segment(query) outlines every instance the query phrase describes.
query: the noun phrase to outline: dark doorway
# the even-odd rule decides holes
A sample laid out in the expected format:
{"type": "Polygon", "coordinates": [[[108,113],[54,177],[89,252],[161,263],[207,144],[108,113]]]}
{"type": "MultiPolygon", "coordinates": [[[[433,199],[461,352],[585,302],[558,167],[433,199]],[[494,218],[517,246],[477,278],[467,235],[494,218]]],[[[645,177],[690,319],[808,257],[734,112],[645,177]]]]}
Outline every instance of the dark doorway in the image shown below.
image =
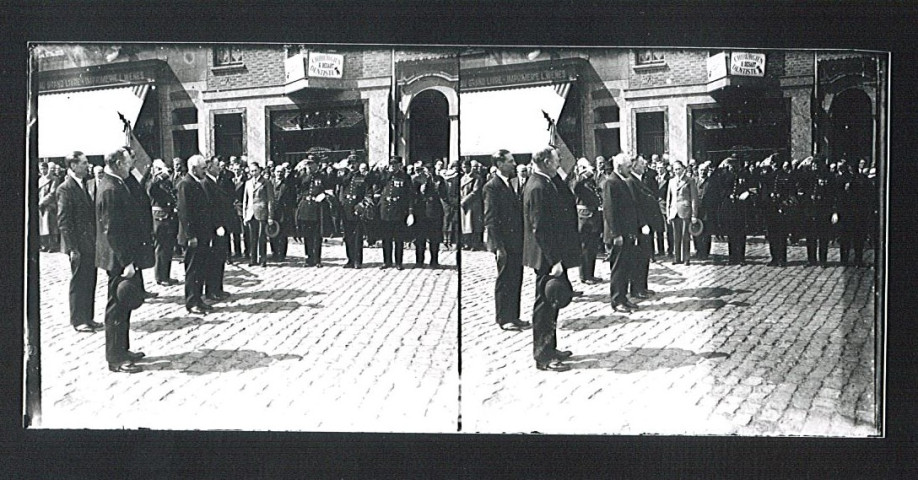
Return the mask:
{"type": "Polygon", "coordinates": [[[857,89],[849,89],[838,95],[832,103],[830,115],[832,126],[832,135],[829,150],[830,156],[836,159],[845,158],[856,164],[859,159],[866,159],[868,165],[873,165],[873,122],[870,99],[864,91],[857,89]]]}
{"type": "Polygon", "coordinates": [[[408,161],[413,162],[417,161],[428,162],[449,156],[450,125],[448,101],[443,94],[435,90],[427,90],[420,93],[412,100],[409,113],[410,123],[409,150],[408,161]]]}
{"type": "Polygon", "coordinates": [[[665,129],[664,112],[650,112],[646,113],[636,113],[637,153],[642,155],[646,158],[650,158],[654,154],[661,155],[665,150],[665,129]]]}
{"type": "Polygon", "coordinates": [[[186,159],[191,156],[197,154],[199,150],[198,139],[198,131],[196,130],[177,130],[172,132],[173,138],[174,155],[183,159],[186,159]]]}

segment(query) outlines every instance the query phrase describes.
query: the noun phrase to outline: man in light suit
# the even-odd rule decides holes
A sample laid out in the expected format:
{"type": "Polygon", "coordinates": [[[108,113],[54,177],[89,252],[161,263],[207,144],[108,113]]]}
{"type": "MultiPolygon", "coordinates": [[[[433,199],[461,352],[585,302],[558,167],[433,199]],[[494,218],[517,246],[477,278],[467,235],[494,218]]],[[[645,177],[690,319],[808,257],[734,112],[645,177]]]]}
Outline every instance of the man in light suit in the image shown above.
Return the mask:
{"type": "Polygon", "coordinates": [[[260,164],[252,161],[249,165],[250,180],[247,181],[243,200],[243,219],[249,231],[249,237],[252,244],[252,257],[248,266],[260,265],[265,268],[267,262],[267,225],[274,223],[274,217],[273,206],[275,202],[273,184],[263,174],[260,164]]]}
{"type": "Polygon", "coordinates": [[[487,234],[487,248],[495,254],[498,272],[495,284],[495,314],[497,323],[501,329],[509,331],[520,331],[532,325],[520,320],[520,302],[523,273],[522,255],[523,249],[523,227],[522,206],[519,198],[511,186],[517,171],[514,158],[509,151],[503,149],[492,155],[492,161],[499,171],[483,186],[484,202],[484,221],[487,234]]]}
{"type": "Polygon", "coordinates": [[[105,328],[103,324],[93,321],[94,295],[97,282],[97,273],[95,264],[96,232],[94,204],[88,192],[86,179],[89,168],[88,160],[82,152],[76,151],[65,159],[68,168],[66,179],[58,189],[58,220],[62,243],[62,252],[69,256],[72,275],[69,288],[70,323],[76,331],[89,333],[105,328]]]}
{"type": "Polygon", "coordinates": [[[559,310],[547,299],[545,287],[551,277],[566,279],[566,265],[578,265],[580,253],[578,242],[570,241],[564,226],[572,223],[576,225],[576,213],[572,219],[564,219],[564,211],[576,212],[575,205],[562,206],[563,199],[552,178],[557,175],[560,164],[557,151],[551,147],[535,152],[532,157],[533,174],[526,183],[523,192],[523,265],[534,269],[536,276],[536,294],[533,312],[533,354],[537,369],[549,371],[565,371],[571,368],[562,361],[572,356],[572,352],[557,350],[556,328],[559,310]]]}
{"type": "Polygon", "coordinates": [[[135,263],[141,253],[142,240],[131,194],[124,181],[134,167],[134,159],[126,149],[122,148],[105,156],[104,175],[98,186],[96,202],[96,267],[106,270],[109,278],[108,299],[105,316],[106,348],[105,354],[109,369],[114,372],[136,373],[142,370],[134,361],[144,357],[143,352],[130,352],[129,347],[129,336],[131,309],[119,300],[116,290],[124,277],[137,285],[139,279],[135,263]]]}
{"type": "Polygon", "coordinates": [[[611,301],[614,312],[630,313],[639,307],[627,298],[628,282],[635,269],[635,262],[638,257],[637,246],[638,236],[640,232],[638,204],[628,182],[631,175],[631,159],[622,152],[612,158],[614,172],[610,175],[602,191],[604,228],[604,243],[613,245],[609,255],[611,275],[610,282],[611,301]]]}
{"type": "Polygon", "coordinates": [[[210,247],[215,228],[208,194],[204,184],[207,161],[202,155],[194,155],[187,160],[188,172],[177,184],[177,207],[179,220],[178,243],[187,249],[184,256],[185,270],[185,307],[188,312],[203,314],[214,309],[202,300],[202,296],[210,253],[210,247]]]}
{"type": "Polygon", "coordinates": [[[674,177],[669,180],[667,191],[667,218],[672,224],[674,235],[674,264],[684,263],[688,265],[690,261],[690,239],[689,226],[698,217],[698,190],[694,179],[686,174],[686,168],[683,162],[676,160],[673,164],[674,177]]]}

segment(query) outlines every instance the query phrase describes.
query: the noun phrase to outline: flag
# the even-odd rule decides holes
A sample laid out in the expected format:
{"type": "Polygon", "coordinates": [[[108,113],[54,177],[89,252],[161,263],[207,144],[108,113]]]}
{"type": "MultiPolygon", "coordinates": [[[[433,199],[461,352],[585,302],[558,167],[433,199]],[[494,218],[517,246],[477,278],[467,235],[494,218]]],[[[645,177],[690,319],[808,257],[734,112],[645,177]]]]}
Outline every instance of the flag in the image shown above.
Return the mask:
{"type": "MultiPolygon", "coordinates": [[[[119,118],[123,123],[123,129],[125,136],[125,146],[129,147],[135,160],[134,171],[131,171],[139,181],[147,172],[151,164],[151,159],[135,135],[129,121],[118,111],[119,118]]],[[[140,91],[139,97],[144,98],[141,96],[146,89],[140,91]]],[[[139,94],[136,90],[134,94],[139,94]]]]}

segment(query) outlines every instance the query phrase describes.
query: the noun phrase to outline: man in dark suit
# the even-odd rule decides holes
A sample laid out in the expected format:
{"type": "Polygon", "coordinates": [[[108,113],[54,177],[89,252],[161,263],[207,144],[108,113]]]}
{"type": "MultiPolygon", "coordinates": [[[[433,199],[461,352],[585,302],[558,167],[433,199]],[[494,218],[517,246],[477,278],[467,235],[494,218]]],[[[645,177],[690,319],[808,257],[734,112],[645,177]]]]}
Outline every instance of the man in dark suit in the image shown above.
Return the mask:
{"type": "Polygon", "coordinates": [[[537,369],[552,371],[565,371],[571,368],[561,362],[573,354],[569,351],[558,351],[557,346],[556,332],[558,309],[546,298],[545,287],[551,278],[566,278],[566,266],[576,265],[579,259],[579,243],[569,241],[563,226],[576,222],[576,218],[570,219],[563,218],[565,211],[575,211],[575,205],[569,205],[567,209],[560,204],[564,201],[552,179],[556,175],[560,165],[557,152],[552,148],[546,148],[532,154],[533,173],[523,189],[523,217],[524,221],[523,264],[536,270],[536,293],[533,311],[533,353],[537,369]]]}
{"type": "Polygon", "coordinates": [[[518,196],[511,186],[517,171],[514,158],[509,151],[503,149],[492,155],[492,162],[499,169],[492,179],[487,182],[483,188],[484,200],[484,221],[487,234],[487,248],[495,254],[498,272],[495,284],[495,310],[496,320],[501,329],[509,331],[520,331],[532,325],[520,320],[520,302],[523,273],[522,255],[523,249],[523,225],[522,204],[518,196]]]}
{"type": "Polygon", "coordinates": [[[699,217],[702,221],[704,225],[704,229],[700,235],[694,237],[696,251],[696,255],[699,260],[706,260],[710,257],[711,245],[711,232],[715,229],[713,212],[716,211],[716,203],[717,193],[711,175],[711,162],[707,161],[700,164],[698,168],[699,172],[697,183],[698,193],[699,217]]]}
{"type": "Polygon", "coordinates": [[[203,314],[214,309],[202,300],[209,250],[214,231],[209,198],[204,185],[207,161],[202,155],[194,155],[188,159],[188,173],[179,182],[177,186],[178,197],[177,206],[179,221],[178,242],[187,249],[184,258],[185,268],[185,307],[188,312],[203,314]]]}
{"type": "Polygon", "coordinates": [[[127,150],[122,148],[105,156],[105,171],[96,193],[96,266],[107,271],[109,277],[108,298],[105,316],[106,348],[106,358],[110,370],[115,372],[134,373],[143,370],[132,362],[145,356],[142,352],[130,352],[129,347],[129,336],[131,309],[120,301],[116,292],[123,278],[136,284],[139,280],[135,263],[140,252],[142,240],[139,236],[139,226],[130,192],[123,179],[131,175],[135,160],[127,150]]]}
{"type": "MultiPolygon", "coordinates": [[[[644,299],[654,294],[648,287],[649,265],[654,253],[653,232],[660,231],[664,228],[664,220],[655,196],[654,189],[648,188],[645,180],[648,176],[646,169],[646,161],[642,156],[638,156],[632,163],[632,175],[628,180],[638,205],[638,218],[641,229],[638,235],[637,247],[635,251],[637,256],[635,260],[633,273],[629,281],[630,293],[634,297],[644,299]]],[[[654,185],[656,179],[652,178],[654,185]]]]}
{"type": "Polygon", "coordinates": [[[161,159],[155,159],[152,165],[153,177],[148,188],[148,193],[151,200],[153,219],[153,227],[155,258],[154,273],[157,284],[164,286],[169,286],[179,283],[170,277],[171,263],[177,237],[177,218],[175,212],[176,196],[168,166],[161,159]]]}
{"type": "Polygon", "coordinates": [[[76,331],[90,333],[103,328],[103,324],[93,321],[94,295],[97,282],[97,274],[95,264],[96,232],[94,204],[87,190],[86,179],[89,168],[88,160],[82,152],[76,151],[65,159],[68,170],[66,179],[58,189],[58,220],[62,243],[62,252],[69,256],[72,275],[69,288],[70,323],[76,331]]]}
{"type": "Polygon", "coordinates": [[[395,268],[402,271],[403,251],[403,242],[407,234],[408,229],[406,223],[409,216],[413,214],[414,198],[414,189],[412,181],[408,175],[404,172],[402,158],[398,156],[392,156],[389,162],[389,172],[384,177],[380,185],[380,226],[384,264],[380,267],[384,269],[393,266],[393,256],[395,268]]]}
{"type": "Polygon", "coordinates": [[[637,257],[637,239],[640,230],[637,203],[627,180],[631,174],[631,159],[621,152],[612,158],[614,174],[609,176],[603,191],[604,242],[613,245],[609,256],[611,267],[610,291],[613,310],[622,313],[630,313],[638,307],[627,298],[628,282],[635,268],[634,264],[637,257]]]}
{"type": "MultiPolygon", "coordinates": [[[[137,170],[133,170],[131,175],[123,179],[131,194],[133,215],[136,220],[137,236],[140,242],[137,258],[135,260],[135,266],[137,270],[137,283],[143,292],[145,298],[158,297],[157,293],[147,291],[144,285],[143,269],[153,268],[155,264],[155,250],[153,236],[153,218],[151,206],[151,200],[144,185],[148,183],[149,175],[144,174],[139,181],[137,177],[137,170]]],[[[128,153],[132,154],[129,149],[128,153]]]]}
{"type": "Polygon", "coordinates": [[[275,221],[279,227],[278,235],[270,239],[273,261],[282,262],[286,261],[290,234],[295,227],[294,216],[294,211],[296,207],[296,187],[292,177],[288,176],[286,169],[283,165],[275,166],[273,181],[274,187],[274,205],[273,212],[275,221]]]}
{"type": "Polygon", "coordinates": [[[228,233],[228,228],[235,215],[235,209],[233,205],[232,194],[219,184],[222,167],[217,157],[212,157],[205,171],[204,187],[210,201],[209,205],[213,231],[206,270],[204,292],[206,298],[212,301],[219,301],[231,296],[223,289],[223,281],[226,261],[229,251],[230,241],[228,233]]]}

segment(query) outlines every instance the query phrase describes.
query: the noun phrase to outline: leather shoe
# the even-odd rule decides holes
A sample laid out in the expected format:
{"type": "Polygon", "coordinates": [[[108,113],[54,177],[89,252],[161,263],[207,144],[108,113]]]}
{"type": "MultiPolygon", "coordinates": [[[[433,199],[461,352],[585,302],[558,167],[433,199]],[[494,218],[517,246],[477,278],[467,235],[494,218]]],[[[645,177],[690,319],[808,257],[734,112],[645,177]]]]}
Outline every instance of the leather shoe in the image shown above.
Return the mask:
{"type": "Polygon", "coordinates": [[[358,263],[357,263],[353,265],[353,268],[356,269],[360,269],[362,266],[362,264],[358,263]]]}
{"type": "Polygon", "coordinates": [[[202,309],[200,306],[193,306],[189,307],[186,307],[187,312],[193,314],[199,314],[203,315],[207,313],[207,310],[202,309]]]}
{"type": "Polygon", "coordinates": [[[215,310],[213,306],[202,301],[198,304],[198,307],[205,311],[210,311],[215,310]]]}
{"type": "Polygon", "coordinates": [[[389,264],[384,264],[379,267],[381,269],[387,269],[391,267],[393,265],[389,264]]]}
{"type": "Polygon", "coordinates": [[[527,329],[532,327],[531,323],[527,321],[523,321],[518,319],[514,321],[515,324],[524,329],[527,329]]]}
{"type": "Polygon", "coordinates": [[[500,328],[503,330],[508,331],[522,331],[523,329],[520,325],[516,323],[511,321],[512,322],[508,322],[500,324],[500,328]]]}
{"type": "Polygon", "coordinates": [[[569,358],[573,356],[573,352],[568,350],[563,351],[559,351],[557,349],[554,353],[554,358],[560,361],[562,361],[569,358]]]}
{"type": "Polygon", "coordinates": [[[629,314],[633,312],[633,310],[624,305],[616,305],[612,307],[615,312],[629,314]]]}
{"type": "Polygon", "coordinates": [[[142,371],[142,368],[129,361],[121,363],[109,363],[109,370],[113,372],[130,373],[137,373],[142,371]]]}
{"type": "Polygon", "coordinates": [[[149,299],[158,297],[159,294],[155,292],[152,292],[147,291],[143,292],[144,299],[149,299]]]}
{"type": "Polygon", "coordinates": [[[639,308],[638,305],[635,304],[629,301],[625,301],[623,305],[632,310],[636,310],[639,308]]]}
{"type": "Polygon", "coordinates": [[[83,333],[94,333],[98,330],[92,326],[88,324],[81,324],[73,327],[76,332],[83,333]]]}
{"type": "Polygon", "coordinates": [[[347,263],[343,265],[342,268],[350,269],[354,268],[354,265],[350,263],[347,263]]]}
{"type": "Polygon", "coordinates": [[[397,264],[395,268],[400,271],[404,269],[403,265],[401,264],[397,264]]]}
{"type": "Polygon", "coordinates": [[[562,372],[567,371],[571,369],[571,367],[556,360],[553,360],[547,363],[536,363],[536,367],[538,370],[547,371],[562,372]]]}
{"type": "Polygon", "coordinates": [[[649,295],[643,292],[636,292],[638,293],[633,293],[632,296],[639,299],[648,299],[649,297],[649,295]]]}
{"type": "Polygon", "coordinates": [[[145,353],[141,352],[132,352],[128,351],[127,356],[127,357],[130,361],[134,361],[139,360],[145,357],[145,353]]]}
{"type": "Polygon", "coordinates": [[[206,294],[204,298],[208,300],[216,302],[216,301],[220,301],[221,299],[218,295],[214,294],[206,294]]]}
{"type": "Polygon", "coordinates": [[[644,293],[646,295],[651,296],[656,295],[656,292],[652,290],[648,289],[641,292],[644,293]]]}
{"type": "Polygon", "coordinates": [[[572,293],[572,297],[579,297],[583,296],[584,292],[583,291],[579,291],[575,290],[572,293]]]}

